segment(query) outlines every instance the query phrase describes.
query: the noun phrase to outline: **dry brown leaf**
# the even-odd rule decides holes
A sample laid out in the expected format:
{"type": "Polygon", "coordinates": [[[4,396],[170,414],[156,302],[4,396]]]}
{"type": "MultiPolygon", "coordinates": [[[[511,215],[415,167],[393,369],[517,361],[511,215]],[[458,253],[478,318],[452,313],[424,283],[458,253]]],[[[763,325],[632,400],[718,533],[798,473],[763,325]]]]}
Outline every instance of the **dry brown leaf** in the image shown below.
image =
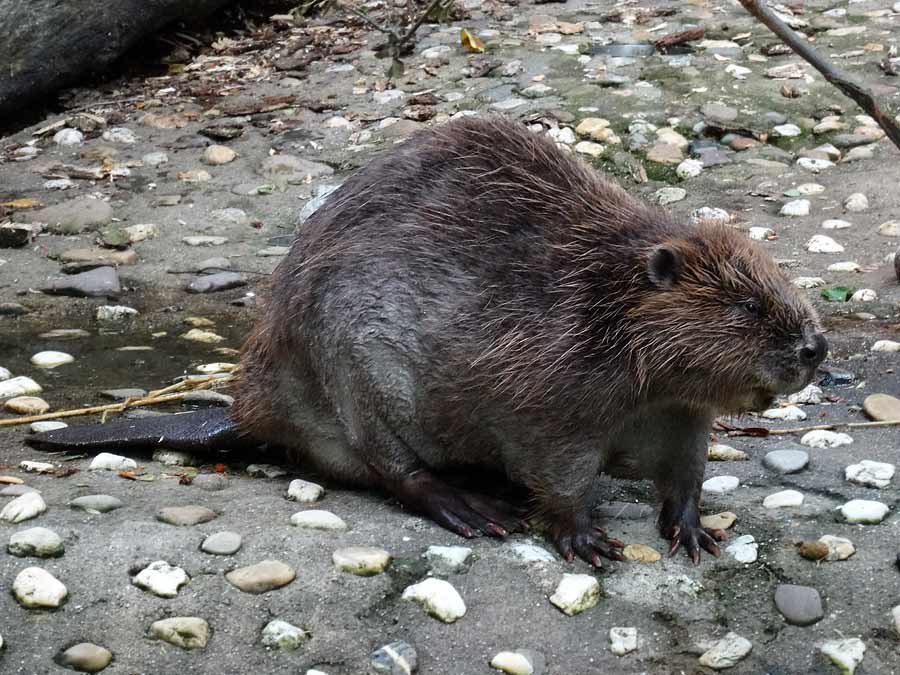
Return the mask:
{"type": "Polygon", "coordinates": [[[15,209],[23,209],[40,207],[41,203],[37,199],[31,198],[20,198],[9,201],[0,203],[0,206],[15,209]]]}

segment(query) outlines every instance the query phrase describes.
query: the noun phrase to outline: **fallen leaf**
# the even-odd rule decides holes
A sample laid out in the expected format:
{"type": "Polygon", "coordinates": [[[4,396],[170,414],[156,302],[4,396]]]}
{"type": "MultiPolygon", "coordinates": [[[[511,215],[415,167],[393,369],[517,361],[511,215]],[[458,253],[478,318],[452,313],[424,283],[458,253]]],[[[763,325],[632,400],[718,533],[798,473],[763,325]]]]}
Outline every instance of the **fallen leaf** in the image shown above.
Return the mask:
{"type": "Polygon", "coordinates": [[[226,473],[227,471],[227,465],[221,463],[217,463],[216,465],[215,463],[214,469],[216,473],[226,473]]]}
{"type": "Polygon", "coordinates": [[[20,198],[5,202],[0,203],[0,206],[15,209],[24,209],[40,207],[41,203],[37,199],[31,198],[20,198]]]}
{"type": "Polygon", "coordinates": [[[156,480],[156,477],[152,475],[142,474],[137,474],[133,471],[129,470],[122,470],[117,474],[121,477],[129,480],[150,482],[156,480]]]}
{"type": "Polygon", "coordinates": [[[846,286],[834,286],[834,287],[822,290],[821,294],[824,299],[834,302],[847,302],[856,290],[846,286]]]}
{"type": "Polygon", "coordinates": [[[462,44],[469,52],[476,53],[485,53],[485,46],[482,40],[472,34],[467,28],[462,28],[460,32],[460,40],[462,44]]]}

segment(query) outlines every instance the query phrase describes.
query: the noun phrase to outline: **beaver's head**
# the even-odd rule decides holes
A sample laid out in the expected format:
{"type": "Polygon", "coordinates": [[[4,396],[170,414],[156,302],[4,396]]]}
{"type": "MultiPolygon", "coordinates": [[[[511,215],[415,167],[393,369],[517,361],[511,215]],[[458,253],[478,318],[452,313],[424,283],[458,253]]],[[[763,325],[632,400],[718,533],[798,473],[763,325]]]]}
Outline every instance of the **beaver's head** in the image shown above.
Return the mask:
{"type": "Polygon", "coordinates": [[[809,301],[791,284],[766,251],[737,231],[719,226],[701,225],[647,247],[642,256],[645,278],[640,299],[629,312],[642,334],[635,337],[642,344],[635,353],[639,376],[650,395],[656,393],[712,406],[722,412],[754,411],[770,404],[776,395],[797,391],[809,383],[829,350],[817,316],[809,301]]]}

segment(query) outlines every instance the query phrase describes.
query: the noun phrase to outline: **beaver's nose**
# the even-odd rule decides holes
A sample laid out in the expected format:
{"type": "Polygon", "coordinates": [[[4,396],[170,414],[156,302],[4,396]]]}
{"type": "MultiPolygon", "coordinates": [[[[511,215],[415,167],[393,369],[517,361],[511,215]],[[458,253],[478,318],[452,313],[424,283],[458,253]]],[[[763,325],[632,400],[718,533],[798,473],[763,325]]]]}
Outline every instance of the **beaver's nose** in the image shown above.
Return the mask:
{"type": "Polygon", "coordinates": [[[799,357],[803,365],[812,368],[818,366],[824,359],[828,351],[828,343],[823,334],[816,332],[807,335],[799,351],[799,357]]]}

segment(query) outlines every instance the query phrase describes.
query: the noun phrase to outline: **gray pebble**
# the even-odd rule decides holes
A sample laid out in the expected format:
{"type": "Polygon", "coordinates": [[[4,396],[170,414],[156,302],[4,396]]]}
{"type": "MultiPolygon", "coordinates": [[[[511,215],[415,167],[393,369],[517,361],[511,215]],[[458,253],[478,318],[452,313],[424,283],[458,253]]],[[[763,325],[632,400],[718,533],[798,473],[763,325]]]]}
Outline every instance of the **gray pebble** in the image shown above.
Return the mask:
{"type": "Polygon", "coordinates": [[[417,671],[418,662],[416,650],[408,643],[404,641],[397,641],[382,647],[371,654],[370,661],[372,668],[377,672],[392,675],[408,675],[417,671]]]}
{"type": "Polygon", "coordinates": [[[116,296],[122,293],[118,275],[115,269],[111,267],[99,267],[92,270],[59,278],[51,279],[48,284],[40,289],[47,294],[80,297],[97,297],[116,296]]]}
{"type": "Polygon", "coordinates": [[[32,556],[42,558],[58,557],[63,555],[65,548],[62,538],[55,532],[49,529],[41,527],[34,527],[16,532],[11,535],[6,550],[12,555],[19,557],[32,556]]]}
{"type": "Polygon", "coordinates": [[[802,450],[797,450],[790,449],[786,450],[775,450],[766,454],[763,460],[764,466],[769,469],[778,473],[785,474],[789,474],[798,472],[805,468],[809,462],[809,457],[808,453],[802,450]]]}
{"type": "Polygon", "coordinates": [[[95,495],[86,495],[72,500],[68,505],[72,508],[82,510],[91,514],[97,514],[109,512],[122,507],[124,505],[122,501],[115,497],[108,495],[99,494],[95,495]]]}
{"type": "Polygon", "coordinates": [[[178,526],[188,526],[211,521],[218,516],[215,512],[205,507],[193,505],[188,506],[170,507],[166,507],[157,512],[156,516],[159,521],[178,526]]]}
{"type": "Polygon", "coordinates": [[[185,290],[191,293],[208,293],[226,290],[239,287],[246,285],[246,282],[241,274],[236,272],[219,272],[213,274],[201,276],[195,278],[191,280],[185,290]]]}
{"type": "Polygon", "coordinates": [[[799,626],[808,626],[820,621],[824,616],[824,610],[820,594],[815,588],[790,584],[781,584],[776,589],[774,598],[777,609],[784,617],[788,623],[799,626]]]}
{"type": "Polygon", "coordinates": [[[112,660],[113,655],[107,648],[91,643],[79,643],[68,648],[56,657],[56,661],[62,666],[79,672],[96,673],[106,668],[112,660]]]}
{"type": "Polygon", "coordinates": [[[218,491],[226,489],[229,485],[228,479],[223,475],[215,473],[204,473],[194,477],[192,484],[206,491],[218,491]]]}
{"type": "Polygon", "coordinates": [[[139,388],[123,388],[119,389],[111,389],[99,391],[101,397],[115,401],[123,401],[129,398],[138,398],[146,396],[147,391],[139,388]]]}
{"type": "Polygon", "coordinates": [[[242,544],[242,538],[238,533],[230,531],[222,531],[209,536],[201,543],[201,550],[206,553],[214,555],[231,555],[238,551],[242,544]]]}

